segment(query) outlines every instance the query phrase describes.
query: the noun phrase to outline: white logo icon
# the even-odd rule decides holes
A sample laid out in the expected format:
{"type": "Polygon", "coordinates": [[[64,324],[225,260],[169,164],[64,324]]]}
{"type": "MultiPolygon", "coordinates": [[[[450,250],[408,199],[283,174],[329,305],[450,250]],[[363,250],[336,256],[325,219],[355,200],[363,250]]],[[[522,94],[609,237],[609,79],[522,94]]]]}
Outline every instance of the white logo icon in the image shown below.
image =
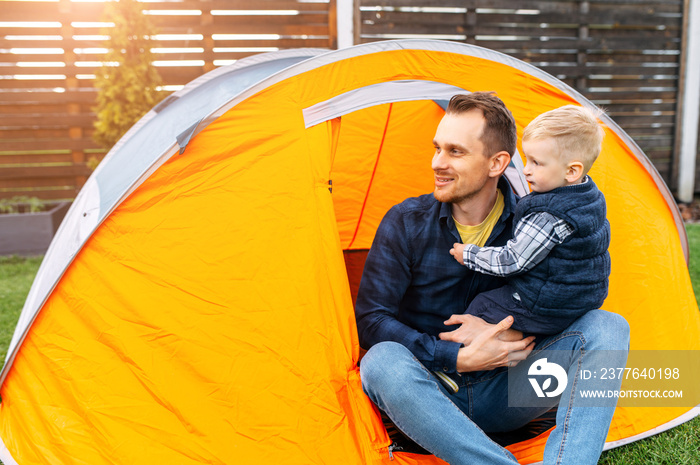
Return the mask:
{"type": "Polygon", "coordinates": [[[528,370],[528,375],[541,376],[547,376],[541,387],[536,378],[528,378],[538,397],[554,397],[560,395],[566,387],[567,383],[567,373],[558,363],[548,362],[546,358],[542,358],[533,363],[528,370]],[[552,377],[556,379],[557,383],[555,389],[551,391],[547,391],[551,387],[552,377]]]}

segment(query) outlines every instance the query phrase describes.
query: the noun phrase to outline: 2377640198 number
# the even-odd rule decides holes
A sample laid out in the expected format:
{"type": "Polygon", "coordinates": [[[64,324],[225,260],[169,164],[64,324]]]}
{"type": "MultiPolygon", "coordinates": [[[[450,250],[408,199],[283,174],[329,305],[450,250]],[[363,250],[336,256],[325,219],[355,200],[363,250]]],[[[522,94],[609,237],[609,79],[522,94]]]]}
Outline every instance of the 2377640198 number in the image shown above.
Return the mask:
{"type": "Polygon", "coordinates": [[[600,379],[606,379],[610,380],[615,379],[649,379],[668,380],[672,379],[676,380],[680,378],[680,373],[679,368],[631,368],[602,368],[600,379]]]}

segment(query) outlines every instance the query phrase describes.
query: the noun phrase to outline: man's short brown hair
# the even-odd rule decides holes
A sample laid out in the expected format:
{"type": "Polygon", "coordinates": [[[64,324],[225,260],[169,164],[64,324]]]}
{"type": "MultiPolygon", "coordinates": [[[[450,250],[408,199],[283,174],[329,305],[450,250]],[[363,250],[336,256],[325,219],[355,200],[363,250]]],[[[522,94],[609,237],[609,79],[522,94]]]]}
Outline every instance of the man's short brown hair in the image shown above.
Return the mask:
{"type": "Polygon", "coordinates": [[[470,94],[456,94],[450,100],[446,112],[448,114],[458,115],[476,109],[481,110],[486,122],[481,137],[481,141],[484,145],[486,155],[490,156],[501,151],[507,151],[512,158],[516,152],[517,136],[517,131],[515,122],[511,112],[494,92],[474,92],[470,94]]]}

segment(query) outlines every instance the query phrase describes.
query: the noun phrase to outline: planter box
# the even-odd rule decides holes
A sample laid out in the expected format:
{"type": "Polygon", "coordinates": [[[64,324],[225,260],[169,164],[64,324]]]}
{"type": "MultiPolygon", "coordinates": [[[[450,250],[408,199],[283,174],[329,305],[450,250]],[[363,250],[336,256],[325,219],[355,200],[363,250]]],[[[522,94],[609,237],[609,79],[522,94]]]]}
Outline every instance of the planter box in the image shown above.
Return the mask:
{"type": "Polygon", "coordinates": [[[0,255],[39,255],[45,253],[55,233],[68,210],[71,202],[63,202],[55,205],[49,210],[44,212],[30,213],[0,214],[0,255]]]}

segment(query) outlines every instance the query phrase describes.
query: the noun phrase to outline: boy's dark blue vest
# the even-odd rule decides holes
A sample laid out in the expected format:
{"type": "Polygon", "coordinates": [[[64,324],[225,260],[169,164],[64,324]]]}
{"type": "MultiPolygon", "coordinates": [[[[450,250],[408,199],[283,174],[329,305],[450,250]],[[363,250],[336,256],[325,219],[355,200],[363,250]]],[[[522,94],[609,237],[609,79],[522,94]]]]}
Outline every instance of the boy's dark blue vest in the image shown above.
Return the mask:
{"type": "Polygon", "coordinates": [[[610,240],[610,225],[606,218],[606,203],[603,195],[589,176],[586,183],[558,188],[545,193],[531,193],[522,198],[516,206],[513,224],[517,224],[523,217],[535,212],[547,212],[566,221],[575,230],[562,243],[554,247],[543,261],[527,272],[510,278],[509,283],[516,288],[524,306],[533,313],[577,317],[590,310],[600,308],[608,292],[608,279],[610,272],[610,257],[608,251],[610,240]]]}

